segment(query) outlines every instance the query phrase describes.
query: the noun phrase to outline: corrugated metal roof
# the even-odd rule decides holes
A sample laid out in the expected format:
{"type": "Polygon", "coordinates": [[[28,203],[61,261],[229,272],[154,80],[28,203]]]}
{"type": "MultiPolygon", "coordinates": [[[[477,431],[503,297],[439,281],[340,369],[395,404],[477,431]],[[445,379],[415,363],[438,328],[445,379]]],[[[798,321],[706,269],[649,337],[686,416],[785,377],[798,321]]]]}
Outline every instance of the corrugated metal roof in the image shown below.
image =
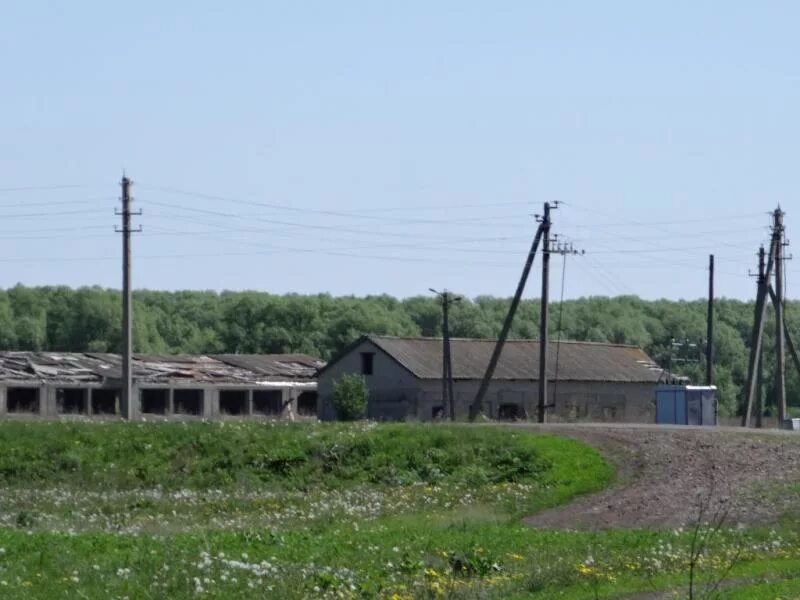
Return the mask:
{"type": "MultiPolygon", "coordinates": [[[[300,354],[276,355],[151,355],[135,354],[132,361],[133,375],[137,381],[145,383],[195,382],[200,383],[237,383],[242,384],[272,381],[312,380],[316,377],[317,369],[324,366],[324,362],[309,356],[300,354]]],[[[101,383],[107,380],[119,380],[121,376],[121,356],[116,354],[96,353],[25,352],[0,352],[0,381],[77,384],[86,383],[101,383]]]]}
{"type": "MultiPolygon", "coordinates": [[[[606,382],[657,382],[663,371],[648,356],[643,350],[635,346],[571,341],[552,342],[548,346],[548,378],[556,378],[556,361],[558,361],[558,380],[606,382]]],[[[442,371],[442,338],[408,338],[381,336],[365,337],[420,379],[440,379],[442,371]]],[[[534,340],[507,340],[494,375],[494,379],[507,380],[538,380],[539,362],[539,342],[534,340]]],[[[450,342],[454,379],[481,379],[484,375],[492,353],[496,344],[496,340],[452,338],[450,342]]]]}

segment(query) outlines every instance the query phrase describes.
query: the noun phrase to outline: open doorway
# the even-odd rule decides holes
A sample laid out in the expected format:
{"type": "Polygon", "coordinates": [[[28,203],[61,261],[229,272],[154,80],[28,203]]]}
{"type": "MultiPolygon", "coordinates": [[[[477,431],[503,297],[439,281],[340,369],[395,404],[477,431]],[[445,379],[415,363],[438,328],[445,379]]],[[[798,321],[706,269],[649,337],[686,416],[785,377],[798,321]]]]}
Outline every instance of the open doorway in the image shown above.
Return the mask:
{"type": "Polygon", "coordinates": [[[140,409],[142,414],[150,414],[165,415],[168,413],[169,399],[169,390],[162,388],[153,388],[151,389],[142,389],[140,392],[140,409]]]}
{"type": "Polygon", "coordinates": [[[219,394],[219,405],[220,413],[224,415],[243,415],[247,413],[247,402],[248,392],[245,390],[222,390],[219,394]]]}
{"type": "Polygon", "coordinates": [[[203,403],[204,393],[202,389],[175,389],[173,392],[174,408],[174,414],[201,416],[203,412],[203,403]]]}
{"type": "Polygon", "coordinates": [[[39,389],[31,387],[20,387],[16,388],[7,388],[7,412],[14,414],[39,414],[40,408],[39,389]]]}
{"type": "Polygon", "coordinates": [[[58,414],[87,414],[87,390],[79,388],[56,388],[56,408],[58,414]]]}
{"type": "Polygon", "coordinates": [[[121,390],[115,389],[93,389],[91,395],[92,415],[114,415],[119,414],[119,402],[121,390]]]}

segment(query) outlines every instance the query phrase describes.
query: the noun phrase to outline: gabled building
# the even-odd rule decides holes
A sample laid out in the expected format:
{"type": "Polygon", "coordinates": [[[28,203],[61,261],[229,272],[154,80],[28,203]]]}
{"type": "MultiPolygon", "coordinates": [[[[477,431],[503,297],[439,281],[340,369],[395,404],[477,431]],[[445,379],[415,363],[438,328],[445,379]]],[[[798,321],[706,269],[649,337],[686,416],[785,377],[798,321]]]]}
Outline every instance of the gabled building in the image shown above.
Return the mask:
{"type": "MultiPolygon", "coordinates": [[[[136,354],[133,358],[133,417],[192,417],[212,419],[230,416],[292,419],[317,416],[316,372],[325,362],[303,354],[265,355],[179,355],[159,356],[136,354]]],[[[66,415],[90,417],[120,415],[121,375],[121,358],[117,354],[41,352],[0,352],[0,417],[35,416],[55,418],[66,415]]]]}
{"type": "MultiPolygon", "coordinates": [[[[655,386],[673,380],[638,347],[604,343],[553,341],[548,345],[548,413],[554,420],[575,421],[655,422],[655,386]]],[[[445,414],[447,407],[442,398],[442,338],[407,338],[369,335],[361,338],[320,370],[318,385],[321,419],[334,419],[335,415],[331,402],[334,381],[344,373],[364,374],[369,390],[369,418],[382,420],[430,420],[445,414]]],[[[484,401],[484,410],[492,419],[522,419],[535,417],[538,399],[539,342],[531,340],[508,340],[505,345],[484,401]]],[[[456,417],[465,418],[477,392],[496,344],[495,340],[469,339],[451,339],[451,348],[456,417]]]]}

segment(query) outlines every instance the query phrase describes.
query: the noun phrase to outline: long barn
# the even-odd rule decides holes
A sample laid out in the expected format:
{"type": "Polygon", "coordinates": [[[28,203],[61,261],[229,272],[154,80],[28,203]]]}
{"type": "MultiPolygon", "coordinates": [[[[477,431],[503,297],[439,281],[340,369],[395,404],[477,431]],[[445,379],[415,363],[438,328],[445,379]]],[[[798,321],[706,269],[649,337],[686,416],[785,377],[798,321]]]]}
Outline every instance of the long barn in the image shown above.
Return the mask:
{"type": "MultiPolygon", "coordinates": [[[[256,417],[286,419],[317,417],[316,372],[325,362],[303,354],[263,355],[181,355],[157,356],[136,354],[133,358],[133,418],[161,417],[166,418],[191,418],[256,417]]],[[[0,417],[29,416],[56,418],[63,416],[112,417],[121,415],[121,360],[118,354],[39,352],[0,352],[0,417]]]]}
{"type": "MultiPolygon", "coordinates": [[[[600,343],[563,341],[550,343],[548,348],[549,414],[560,420],[655,422],[655,384],[676,381],[651,360],[643,350],[635,346],[600,343]]],[[[336,418],[331,401],[334,382],[344,373],[364,374],[369,390],[369,417],[374,419],[399,420],[431,420],[445,414],[447,407],[442,398],[442,338],[410,338],[369,335],[362,337],[320,371],[319,380],[320,416],[325,419],[336,418]]],[[[538,403],[538,379],[539,343],[532,340],[509,340],[505,346],[484,402],[484,407],[489,417],[499,419],[525,419],[535,416],[538,403]]],[[[497,341],[478,339],[451,339],[456,417],[465,418],[483,377],[497,341]]]]}

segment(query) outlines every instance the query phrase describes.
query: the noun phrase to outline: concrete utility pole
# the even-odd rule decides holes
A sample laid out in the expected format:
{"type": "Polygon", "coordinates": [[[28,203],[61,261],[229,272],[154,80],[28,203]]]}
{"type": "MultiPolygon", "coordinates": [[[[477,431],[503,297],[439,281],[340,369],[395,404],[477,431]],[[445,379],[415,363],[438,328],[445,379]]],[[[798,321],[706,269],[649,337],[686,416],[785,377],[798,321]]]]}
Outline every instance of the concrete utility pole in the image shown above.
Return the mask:
{"type": "Polygon", "coordinates": [[[748,363],[748,375],[746,391],[746,404],[743,422],[744,427],[750,427],[753,408],[757,385],[757,370],[763,342],[764,320],[767,305],[768,283],[773,270],[775,254],[775,235],[773,231],[768,258],[763,277],[758,278],[758,291],[756,300],[754,324],[751,336],[750,353],[748,363]]]}
{"type": "Polygon", "coordinates": [[[562,267],[561,290],[560,306],[559,310],[558,337],[556,341],[556,351],[554,371],[553,391],[552,394],[553,402],[546,405],[546,408],[555,407],[559,380],[559,366],[563,309],[564,291],[566,271],[566,259],[568,255],[581,255],[585,254],[585,250],[576,250],[572,243],[563,243],[558,241],[558,235],[553,235],[554,246],[550,246],[549,250],[550,254],[560,254],[563,258],[562,267]]]}
{"type": "Polygon", "coordinates": [[[490,384],[512,324],[514,316],[518,307],[540,242],[543,235],[543,224],[540,222],[536,232],[519,281],[499,336],[477,394],[470,408],[469,420],[474,420],[483,410],[483,400],[490,384]]]}
{"type": "Polygon", "coordinates": [[[548,329],[549,278],[550,244],[550,233],[551,221],[550,216],[551,206],[549,202],[544,203],[544,213],[542,217],[543,256],[542,267],[542,284],[540,318],[540,337],[538,399],[537,423],[545,423],[547,399],[547,351],[548,329]]]}
{"type": "MultiPolygon", "coordinates": [[[[757,389],[756,408],[756,428],[762,428],[763,424],[764,403],[763,386],[763,347],[761,347],[757,358],[758,362],[756,389],[757,389]]],[[[766,254],[763,244],[759,249],[759,258],[757,279],[759,288],[766,285],[765,275],[766,263],[766,254]]]]}
{"type": "Polygon", "coordinates": [[[132,375],[131,359],[132,355],[132,302],[131,279],[131,250],[130,235],[133,231],[141,231],[141,228],[135,230],[131,229],[131,216],[141,214],[141,212],[132,213],[130,207],[131,199],[130,194],[131,180],[124,175],[121,182],[122,192],[122,210],[116,213],[122,216],[122,227],[115,231],[122,233],[123,245],[123,279],[122,302],[123,313],[122,318],[122,384],[121,413],[124,418],[129,419],[133,418],[132,375]]]}
{"type": "Polygon", "coordinates": [[[775,304],[776,326],[776,362],[775,383],[779,425],[780,427],[787,415],[785,380],[785,350],[784,327],[784,287],[783,283],[784,269],[784,240],[783,211],[778,207],[774,212],[774,229],[773,233],[775,241],[775,289],[776,299],[775,304]]]}
{"type": "Polygon", "coordinates": [[[452,359],[449,326],[449,305],[462,299],[460,296],[454,296],[446,291],[440,292],[430,287],[430,291],[438,295],[441,301],[443,314],[443,357],[442,380],[442,401],[448,403],[450,421],[455,421],[455,406],[452,369],[452,359]]]}
{"type": "Polygon", "coordinates": [[[714,340],[714,254],[709,255],[709,286],[707,316],[707,331],[706,354],[706,385],[709,386],[713,385],[714,340]]]}

